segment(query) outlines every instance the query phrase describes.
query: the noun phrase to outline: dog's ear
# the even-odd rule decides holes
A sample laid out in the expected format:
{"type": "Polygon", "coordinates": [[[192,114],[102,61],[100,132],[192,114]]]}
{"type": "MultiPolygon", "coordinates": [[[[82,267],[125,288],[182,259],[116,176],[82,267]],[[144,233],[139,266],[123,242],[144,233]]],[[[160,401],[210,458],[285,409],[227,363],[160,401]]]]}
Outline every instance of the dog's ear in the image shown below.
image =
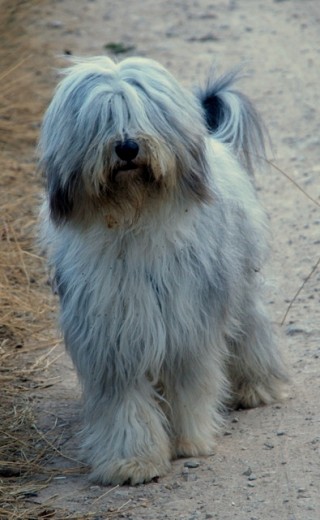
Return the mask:
{"type": "Polygon", "coordinates": [[[80,175],[78,171],[72,172],[64,182],[59,174],[55,171],[53,171],[53,166],[46,168],[47,186],[47,190],[49,201],[50,214],[53,221],[57,224],[61,224],[70,218],[73,211],[76,194],[78,190],[79,179],[80,175]]]}
{"type": "Polygon", "coordinates": [[[212,198],[212,195],[209,189],[207,179],[207,174],[205,169],[194,168],[188,170],[187,174],[183,175],[181,181],[182,190],[185,196],[189,197],[197,202],[204,203],[210,202],[212,198]]]}
{"type": "MultiPolygon", "coordinates": [[[[191,199],[198,203],[208,203],[212,201],[212,194],[209,180],[212,175],[210,164],[209,164],[206,151],[206,144],[203,136],[200,132],[193,134],[190,131],[189,135],[185,135],[185,141],[187,145],[184,151],[179,155],[177,164],[178,168],[178,177],[181,189],[184,197],[191,199]]],[[[199,128],[205,132],[202,126],[199,128]]]]}

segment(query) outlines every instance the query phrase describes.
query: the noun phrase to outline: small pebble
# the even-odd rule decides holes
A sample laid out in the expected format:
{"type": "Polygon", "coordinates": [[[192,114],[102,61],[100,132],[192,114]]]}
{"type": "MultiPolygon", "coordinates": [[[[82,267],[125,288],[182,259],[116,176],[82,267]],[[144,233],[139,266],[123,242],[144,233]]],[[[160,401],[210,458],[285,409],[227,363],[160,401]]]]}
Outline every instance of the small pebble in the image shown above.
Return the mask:
{"type": "Polygon", "coordinates": [[[248,469],[242,473],[244,476],[250,476],[252,473],[252,471],[250,467],[248,467],[248,469]]]}
{"type": "Polygon", "coordinates": [[[198,461],[190,460],[191,461],[187,461],[184,463],[184,467],[187,468],[197,468],[201,465],[200,464],[198,461]]]}
{"type": "Polygon", "coordinates": [[[51,20],[53,21],[49,21],[47,24],[48,27],[56,29],[63,27],[63,22],[59,20],[51,20]]]}
{"type": "Polygon", "coordinates": [[[286,330],[286,334],[289,336],[293,336],[299,334],[305,333],[307,331],[301,327],[300,327],[296,325],[289,325],[286,330]]]}

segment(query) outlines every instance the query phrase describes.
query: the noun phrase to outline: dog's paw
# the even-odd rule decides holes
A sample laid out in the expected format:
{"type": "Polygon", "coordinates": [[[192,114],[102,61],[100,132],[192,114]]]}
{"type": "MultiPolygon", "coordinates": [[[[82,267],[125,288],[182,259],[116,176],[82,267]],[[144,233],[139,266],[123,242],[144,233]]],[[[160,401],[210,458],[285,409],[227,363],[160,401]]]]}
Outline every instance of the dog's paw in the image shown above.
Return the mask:
{"type": "Polygon", "coordinates": [[[92,481],[104,485],[122,485],[126,484],[131,485],[136,485],[149,482],[165,475],[170,470],[170,461],[168,460],[145,459],[136,457],[128,459],[120,459],[106,462],[93,469],[90,479],[92,481]]]}
{"type": "Polygon", "coordinates": [[[206,456],[213,455],[215,451],[215,444],[214,439],[200,439],[202,438],[191,439],[181,436],[176,439],[174,449],[174,454],[173,454],[175,458],[183,457],[206,456]]]}
{"type": "Polygon", "coordinates": [[[258,384],[244,383],[237,388],[232,399],[232,408],[253,408],[264,405],[269,405],[273,403],[281,401],[286,398],[285,385],[283,382],[274,379],[270,384],[256,383],[258,384]]]}

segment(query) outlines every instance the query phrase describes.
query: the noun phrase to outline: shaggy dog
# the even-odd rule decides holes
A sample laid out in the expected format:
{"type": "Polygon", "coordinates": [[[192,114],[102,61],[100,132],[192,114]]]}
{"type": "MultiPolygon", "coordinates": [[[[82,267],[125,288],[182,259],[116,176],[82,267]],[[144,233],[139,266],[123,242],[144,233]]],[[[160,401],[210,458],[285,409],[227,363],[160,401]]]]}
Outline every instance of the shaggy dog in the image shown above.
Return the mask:
{"type": "Polygon", "coordinates": [[[166,69],[150,59],[132,58],[116,63],[105,56],[76,62],[68,69],[45,115],[40,143],[40,166],[46,178],[47,194],[41,213],[43,239],[61,302],[61,325],[66,345],[82,383],[85,415],[84,447],[94,480],[103,484],[143,483],[169,472],[171,458],[212,454],[215,434],[221,423],[221,409],[226,403],[247,408],[270,403],[280,398],[282,385],[286,380],[286,371],[274,341],[269,320],[262,300],[259,273],[267,254],[267,228],[265,215],[257,201],[252,180],[253,158],[264,153],[260,121],[250,102],[233,88],[234,74],[209,80],[206,88],[193,93],[182,87],[166,69]]]}

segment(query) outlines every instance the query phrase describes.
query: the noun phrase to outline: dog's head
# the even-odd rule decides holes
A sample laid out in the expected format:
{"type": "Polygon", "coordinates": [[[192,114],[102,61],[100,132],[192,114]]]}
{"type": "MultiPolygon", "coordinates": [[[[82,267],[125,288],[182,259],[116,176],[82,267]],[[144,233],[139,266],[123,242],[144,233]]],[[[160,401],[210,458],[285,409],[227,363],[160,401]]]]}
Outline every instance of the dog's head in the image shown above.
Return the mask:
{"type": "Polygon", "coordinates": [[[40,142],[40,165],[47,178],[47,186],[51,215],[56,223],[61,223],[86,210],[92,212],[99,208],[111,208],[113,213],[122,212],[139,213],[150,200],[177,196],[202,201],[208,198],[205,144],[206,128],[202,109],[196,96],[184,89],[165,68],[152,60],[140,58],[130,58],[117,63],[106,57],[76,61],[73,66],[66,70],[66,76],[58,87],[44,119],[40,142]]]}

